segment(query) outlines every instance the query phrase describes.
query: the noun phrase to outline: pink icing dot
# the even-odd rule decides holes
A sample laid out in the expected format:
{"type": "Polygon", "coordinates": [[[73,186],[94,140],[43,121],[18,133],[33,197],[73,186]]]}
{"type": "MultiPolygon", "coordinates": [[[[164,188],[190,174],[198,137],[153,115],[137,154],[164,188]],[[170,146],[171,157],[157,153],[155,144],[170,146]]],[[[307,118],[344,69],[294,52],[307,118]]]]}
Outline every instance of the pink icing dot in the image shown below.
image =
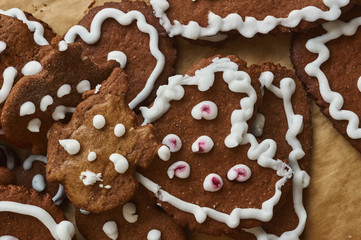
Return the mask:
{"type": "Polygon", "coordinates": [[[182,179],[188,178],[190,174],[190,167],[188,163],[183,161],[179,161],[177,162],[176,162],[169,167],[167,171],[168,176],[171,180],[175,176],[182,179]]]}
{"type": "Polygon", "coordinates": [[[218,174],[212,173],[205,178],[205,179],[203,183],[204,190],[211,192],[215,192],[221,189],[223,185],[223,183],[222,179],[218,174]]]}
{"type": "Polygon", "coordinates": [[[186,167],[185,165],[178,165],[174,170],[174,174],[176,175],[181,173],[185,171],[186,167]]]}
{"type": "Polygon", "coordinates": [[[181,140],[177,135],[173,134],[169,134],[162,140],[162,144],[164,144],[168,146],[171,152],[176,152],[180,150],[182,146],[182,144],[181,140]]]}
{"type": "Polygon", "coordinates": [[[220,189],[223,185],[223,184],[220,180],[220,179],[216,177],[212,177],[211,181],[214,188],[216,189],[220,189]]]}
{"type": "Polygon", "coordinates": [[[170,143],[173,147],[174,148],[178,147],[177,146],[177,139],[173,138],[169,140],[170,143]]]}
{"type": "Polygon", "coordinates": [[[239,164],[234,166],[228,171],[227,176],[227,178],[231,181],[235,180],[239,182],[243,182],[247,180],[251,177],[251,169],[247,166],[243,164],[239,164]]]}
{"type": "Polygon", "coordinates": [[[192,145],[192,151],[196,153],[207,153],[213,148],[214,144],[213,140],[210,137],[206,136],[200,136],[192,145]]]}
{"type": "Polygon", "coordinates": [[[201,153],[205,152],[206,142],[204,141],[199,141],[198,144],[199,150],[197,151],[201,153]]]}
{"type": "Polygon", "coordinates": [[[210,114],[211,110],[210,106],[208,105],[204,105],[201,107],[201,111],[206,113],[209,114],[210,114]]]}

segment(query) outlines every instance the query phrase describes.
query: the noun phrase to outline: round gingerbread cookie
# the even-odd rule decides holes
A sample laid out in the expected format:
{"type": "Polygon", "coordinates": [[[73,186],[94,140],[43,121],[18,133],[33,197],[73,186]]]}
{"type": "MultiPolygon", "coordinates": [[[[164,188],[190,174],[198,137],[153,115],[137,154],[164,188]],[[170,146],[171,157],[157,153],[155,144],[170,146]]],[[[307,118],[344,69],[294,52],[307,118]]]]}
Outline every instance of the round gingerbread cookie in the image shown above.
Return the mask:
{"type": "Polygon", "coordinates": [[[176,224],[173,219],[156,206],[156,202],[153,196],[151,198],[144,187],[140,187],[137,192],[131,200],[123,205],[116,208],[111,211],[98,214],[94,214],[78,209],[75,210],[75,214],[76,224],[78,229],[85,239],[92,240],[104,239],[125,240],[129,239],[168,240],[186,240],[185,236],[181,227],[176,224]]]}
{"type": "Polygon", "coordinates": [[[357,149],[361,152],[361,129],[359,125],[361,113],[361,107],[359,99],[361,96],[361,70],[360,66],[361,62],[360,58],[361,44],[361,7],[357,6],[346,15],[337,21],[323,24],[322,26],[304,34],[294,34],[292,41],[291,58],[297,74],[306,86],[307,92],[314,98],[324,114],[330,119],[336,129],[357,149]]]}
{"type": "Polygon", "coordinates": [[[49,239],[68,240],[75,239],[75,228],[65,217],[61,210],[54,204],[49,195],[42,195],[33,190],[29,190],[24,187],[11,185],[5,186],[0,186],[0,236],[10,236],[16,239],[34,239],[38,240],[43,239],[49,239]]]}
{"type": "MultiPolygon", "coordinates": [[[[159,136],[163,139],[162,143],[167,145],[172,153],[169,161],[155,160],[153,165],[147,170],[142,170],[137,179],[158,197],[162,208],[172,215],[182,225],[188,225],[190,229],[217,235],[224,234],[237,238],[247,234],[241,230],[248,230],[256,235],[269,235],[262,228],[262,222],[268,222],[283,206],[292,192],[296,191],[301,197],[301,204],[297,207],[302,209],[302,192],[308,181],[308,174],[302,169],[308,166],[312,132],[310,128],[310,110],[306,95],[294,74],[284,68],[270,64],[247,66],[245,62],[233,56],[224,58],[218,57],[203,60],[185,75],[171,77],[167,85],[161,87],[151,108],[140,108],[146,123],[152,122],[159,136]],[[262,93],[262,107],[256,97],[262,93]],[[302,188],[292,189],[293,181],[302,188]],[[303,158],[303,164],[300,169],[297,161],[303,158]],[[302,133],[299,140],[296,136],[302,133]]],[[[299,232],[295,231],[291,233],[299,237],[299,232]]],[[[299,223],[297,218],[292,220],[294,224],[299,223]]],[[[303,215],[299,218],[304,221],[303,215]]]]}
{"type": "Polygon", "coordinates": [[[185,1],[173,0],[149,0],[159,21],[171,37],[179,35],[194,40],[200,39],[212,41],[221,41],[227,37],[223,32],[237,31],[242,35],[246,37],[252,37],[258,33],[266,34],[276,28],[284,32],[288,32],[292,30],[303,30],[317,25],[318,20],[324,20],[331,21],[337,19],[341,14],[341,8],[349,9],[352,4],[350,0],[332,0],[334,1],[320,0],[298,1],[266,0],[261,2],[230,0],[226,2],[219,0],[197,0],[193,1],[189,0],[185,1]]]}
{"type": "Polygon", "coordinates": [[[154,98],[156,89],[167,81],[167,78],[175,72],[174,67],[177,55],[173,39],[168,38],[164,30],[160,25],[157,18],[152,13],[152,8],[144,2],[136,1],[123,1],[120,3],[107,3],[103,6],[91,9],[87,15],[78,23],[79,25],[72,27],[64,36],[65,42],[81,42],[83,50],[82,56],[87,57],[100,65],[110,59],[119,58],[120,67],[124,68],[128,76],[130,88],[127,97],[127,101],[132,109],[146,100],[145,104],[149,104],[154,98]]]}

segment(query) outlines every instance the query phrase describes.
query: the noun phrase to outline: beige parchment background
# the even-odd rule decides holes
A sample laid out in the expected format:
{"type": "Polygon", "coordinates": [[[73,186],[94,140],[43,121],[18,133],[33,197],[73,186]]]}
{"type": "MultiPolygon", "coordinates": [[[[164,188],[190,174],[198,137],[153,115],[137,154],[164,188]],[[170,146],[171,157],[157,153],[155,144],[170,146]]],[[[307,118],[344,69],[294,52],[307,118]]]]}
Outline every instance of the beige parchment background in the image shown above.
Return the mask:
{"type": "MultiPolygon", "coordinates": [[[[313,104],[314,143],[311,176],[311,183],[309,189],[309,199],[307,203],[308,219],[305,234],[306,240],[361,239],[361,155],[333,128],[331,123],[321,113],[317,106],[313,104]]],[[[195,45],[183,40],[177,40],[177,45],[179,52],[179,56],[177,64],[177,73],[183,73],[190,67],[204,57],[209,57],[219,54],[225,55],[230,54],[238,55],[250,64],[254,63],[259,64],[268,61],[281,64],[291,69],[292,67],[289,57],[290,35],[269,36],[247,39],[239,38],[225,44],[219,48],[195,45]]],[[[93,0],[0,0],[0,9],[6,10],[13,7],[17,7],[25,11],[31,12],[36,17],[48,23],[56,33],[61,35],[80,20],[86,12],[93,0]]],[[[200,240],[229,239],[225,237],[213,237],[195,233],[189,233],[189,239],[200,240]]],[[[98,0],[93,6],[101,5],[106,1],[98,0]]]]}

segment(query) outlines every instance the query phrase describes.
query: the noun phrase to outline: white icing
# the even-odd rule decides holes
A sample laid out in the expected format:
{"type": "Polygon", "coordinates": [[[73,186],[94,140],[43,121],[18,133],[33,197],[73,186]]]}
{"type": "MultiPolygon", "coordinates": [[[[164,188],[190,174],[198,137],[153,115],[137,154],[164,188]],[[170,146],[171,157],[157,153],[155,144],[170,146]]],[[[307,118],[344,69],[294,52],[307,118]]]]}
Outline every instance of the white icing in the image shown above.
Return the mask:
{"type": "Polygon", "coordinates": [[[326,75],[321,69],[321,65],[329,59],[330,52],[326,45],[326,43],[343,35],[347,36],[351,36],[355,34],[359,26],[361,26],[361,16],[352,20],[348,23],[337,21],[323,24],[323,28],[328,32],[321,36],[311,39],[306,43],[306,47],[309,51],[318,55],[316,60],[306,65],[305,70],[308,75],[317,78],[322,99],[329,104],[329,113],[332,118],[336,120],[344,120],[348,121],[346,131],[348,136],[353,139],[357,139],[361,138],[361,128],[359,128],[360,119],[355,113],[349,110],[342,109],[344,102],[342,95],[332,90],[331,89],[326,75]]]}
{"type": "Polygon", "coordinates": [[[10,152],[9,152],[5,146],[1,146],[0,144],[0,148],[4,153],[6,157],[6,167],[11,170],[13,170],[15,167],[15,160],[14,155],[10,152]]]}
{"type": "Polygon", "coordinates": [[[149,231],[147,235],[147,240],[161,240],[161,233],[160,231],[156,229],[153,229],[149,231]]]}
{"type": "Polygon", "coordinates": [[[117,225],[115,221],[109,221],[105,222],[102,228],[104,232],[110,239],[115,240],[118,238],[119,232],[118,234],[118,229],[117,225]]]}
{"type": "Polygon", "coordinates": [[[177,135],[173,134],[168,134],[167,137],[166,135],[162,141],[162,144],[167,145],[170,151],[172,152],[176,152],[180,150],[182,146],[182,142],[180,138],[177,135]]]}
{"type": "Polygon", "coordinates": [[[87,186],[92,185],[98,181],[103,181],[102,178],[102,173],[95,173],[91,171],[87,170],[85,172],[81,172],[79,179],[82,180],[83,184],[87,186]]]}
{"type": "Polygon", "coordinates": [[[42,155],[31,155],[25,159],[23,163],[23,169],[26,171],[30,170],[32,167],[34,161],[39,161],[45,164],[47,164],[47,157],[42,155]]]}
{"type": "Polygon", "coordinates": [[[57,91],[57,97],[60,98],[61,98],[66,95],[70,94],[71,90],[71,86],[68,84],[63,84],[62,87],[61,85],[57,91]]]}
{"type": "Polygon", "coordinates": [[[59,240],[71,240],[75,233],[75,227],[71,222],[67,221],[63,221],[58,224],[56,222],[50,214],[42,208],[34,205],[18,203],[19,202],[4,201],[0,201],[0,212],[10,212],[25,215],[31,216],[36,218],[43,223],[45,227],[49,230],[54,239],[59,240]]]}
{"type": "Polygon", "coordinates": [[[52,199],[53,201],[56,205],[60,205],[65,197],[65,190],[63,186],[64,185],[59,184],[59,186],[58,190],[56,194],[52,199]]]}
{"type": "Polygon", "coordinates": [[[30,115],[34,113],[35,113],[35,107],[34,103],[33,103],[29,101],[26,102],[21,105],[19,115],[21,116],[30,115]]]}
{"type": "Polygon", "coordinates": [[[96,160],[97,156],[95,152],[89,152],[88,157],[87,156],[88,161],[90,161],[91,162],[96,160]]]}
{"type": "Polygon", "coordinates": [[[130,202],[124,204],[122,210],[124,219],[128,222],[131,223],[135,223],[137,221],[138,217],[138,215],[136,213],[136,205],[134,203],[130,202]]]}
{"type": "Polygon", "coordinates": [[[0,54],[5,50],[7,46],[5,42],[1,41],[0,42],[0,54]]]}
{"type": "Polygon", "coordinates": [[[77,140],[73,139],[65,139],[63,140],[59,140],[59,143],[64,149],[66,151],[71,155],[73,155],[77,154],[80,150],[81,146],[79,142],[77,140]]]}
{"type": "Polygon", "coordinates": [[[98,12],[94,17],[90,27],[90,32],[85,28],[81,26],[77,25],[69,29],[64,38],[67,43],[73,43],[75,39],[78,35],[82,39],[88,44],[92,44],[96,43],[99,39],[101,34],[101,26],[104,21],[109,18],[116,20],[119,24],[127,26],[136,20],[138,29],[142,32],[148,34],[150,38],[149,45],[150,51],[154,57],[157,61],[156,65],[153,70],[147,81],[145,86],[141,92],[129,103],[130,108],[132,109],[138,105],[146,99],[150,94],[154,86],[155,82],[163,70],[165,63],[165,58],[161,51],[159,50],[158,45],[158,32],[154,27],[147,23],[145,17],[141,12],[137,11],[129,11],[127,14],[117,9],[107,8],[98,12]]]}
{"type": "Polygon", "coordinates": [[[61,52],[66,51],[68,48],[68,44],[63,40],[59,42],[58,46],[58,50],[61,52]]]}
{"type": "Polygon", "coordinates": [[[161,146],[158,150],[158,155],[160,159],[164,161],[168,161],[170,159],[171,153],[170,149],[166,146],[161,146]]]}
{"type": "Polygon", "coordinates": [[[126,65],[127,61],[127,57],[123,52],[119,51],[111,51],[113,52],[109,52],[108,55],[107,60],[110,61],[108,60],[113,60],[117,61],[120,65],[121,68],[124,68],[126,65]]]}
{"type": "Polygon", "coordinates": [[[218,114],[218,110],[217,106],[214,102],[210,101],[204,101],[200,103],[199,103],[195,106],[193,108],[191,112],[192,117],[197,120],[204,119],[208,120],[212,120],[216,118],[218,114]]]}
{"type": "Polygon", "coordinates": [[[104,186],[105,189],[110,189],[112,187],[109,185],[104,186]]]}
{"type": "Polygon", "coordinates": [[[27,128],[30,132],[40,132],[41,120],[39,118],[35,118],[30,121],[29,122],[27,128]]]}
{"type": "Polygon", "coordinates": [[[0,236],[0,240],[19,240],[19,239],[13,236],[5,235],[4,236],[0,236]]]}
{"type": "Polygon", "coordinates": [[[41,192],[45,190],[46,186],[45,180],[43,175],[41,174],[37,174],[33,177],[32,182],[32,186],[36,191],[41,192]]]}
{"type": "Polygon", "coordinates": [[[235,180],[238,182],[244,182],[248,180],[251,176],[252,173],[250,168],[247,166],[243,164],[238,164],[234,166],[227,172],[227,177],[230,181],[234,181],[235,180]]]}
{"type": "Polygon", "coordinates": [[[298,10],[292,10],[286,18],[277,18],[273,16],[267,16],[262,20],[258,20],[253,17],[246,15],[244,21],[241,16],[236,13],[231,13],[224,18],[210,11],[208,15],[208,27],[201,27],[196,21],[191,21],[186,25],[181,24],[177,19],[171,22],[165,13],[170,6],[167,0],[150,0],[154,12],[160,23],[168,33],[170,37],[180,35],[186,38],[196,40],[202,38],[213,36],[220,32],[228,32],[232,30],[235,30],[245,37],[251,38],[258,33],[267,34],[279,25],[290,28],[294,28],[303,20],[310,22],[313,22],[322,19],[329,21],[336,20],[341,14],[340,8],[346,6],[349,2],[349,0],[323,0],[324,4],[331,9],[325,11],[313,6],[308,6],[298,10]]]}
{"type": "Polygon", "coordinates": [[[78,210],[83,214],[85,215],[89,215],[90,213],[90,212],[82,209],[78,210]]]}
{"type": "Polygon", "coordinates": [[[80,94],[91,89],[91,86],[89,81],[87,80],[83,80],[79,82],[76,87],[77,92],[80,94]]]}
{"type": "Polygon", "coordinates": [[[214,144],[213,140],[210,137],[206,136],[200,136],[192,145],[192,151],[196,153],[208,153],[213,148],[214,144]]]}
{"type": "Polygon", "coordinates": [[[34,41],[39,45],[49,45],[48,41],[45,39],[44,34],[44,29],[42,25],[39,22],[35,21],[29,21],[24,13],[24,12],[17,8],[13,8],[6,11],[4,11],[0,9],[0,14],[3,14],[8,16],[17,18],[19,20],[23,21],[28,27],[30,31],[34,33],[34,41]]]}
{"type": "Polygon", "coordinates": [[[360,76],[357,82],[357,86],[360,92],[361,92],[361,76],[360,76]]]}
{"type": "Polygon", "coordinates": [[[101,86],[101,84],[97,84],[94,91],[95,94],[99,93],[101,86]]]}
{"type": "Polygon", "coordinates": [[[52,114],[52,116],[53,120],[58,121],[65,118],[65,114],[68,113],[72,113],[74,112],[76,108],[74,107],[67,107],[62,105],[58,105],[60,106],[57,106],[52,114]]]}
{"type": "Polygon", "coordinates": [[[109,159],[114,163],[115,169],[118,173],[122,174],[124,173],[128,170],[129,166],[129,164],[126,158],[120,154],[116,153],[114,153],[110,155],[109,159]]]}
{"type": "Polygon", "coordinates": [[[207,175],[203,183],[203,187],[205,191],[214,192],[218,191],[222,188],[223,184],[223,180],[222,179],[218,174],[212,173],[208,175],[207,175]]]}
{"type": "Polygon", "coordinates": [[[21,71],[24,76],[36,75],[42,71],[42,67],[40,63],[41,62],[35,61],[31,61],[27,63],[26,63],[22,69],[21,71]]]}
{"type": "Polygon", "coordinates": [[[115,136],[120,137],[121,137],[125,134],[126,130],[124,125],[122,124],[117,124],[114,129],[114,132],[115,136]]]}
{"type": "Polygon", "coordinates": [[[49,95],[47,95],[43,97],[40,102],[40,110],[44,112],[47,110],[48,106],[52,105],[54,103],[53,98],[49,95]]]}
{"type": "Polygon", "coordinates": [[[5,69],[3,73],[3,82],[2,86],[0,90],[0,104],[4,102],[7,98],[13,86],[15,78],[16,77],[18,72],[17,71],[16,69],[12,67],[9,67],[5,69]]]}
{"type": "Polygon", "coordinates": [[[263,114],[257,112],[256,119],[251,127],[251,132],[254,136],[259,137],[263,134],[263,130],[265,122],[265,118],[263,114]]]}
{"type": "Polygon", "coordinates": [[[105,126],[106,122],[106,121],[103,115],[95,115],[93,118],[93,125],[96,129],[100,130],[101,129],[105,126]]]}
{"type": "Polygon", "coordinates": [[[188,178],[190,174],[190,167],[188,163],[183,161],[177,161],[168,168],[167,173],[168,176],[171,180],[175,176],[179,178],[184,179],[188,178]]]}

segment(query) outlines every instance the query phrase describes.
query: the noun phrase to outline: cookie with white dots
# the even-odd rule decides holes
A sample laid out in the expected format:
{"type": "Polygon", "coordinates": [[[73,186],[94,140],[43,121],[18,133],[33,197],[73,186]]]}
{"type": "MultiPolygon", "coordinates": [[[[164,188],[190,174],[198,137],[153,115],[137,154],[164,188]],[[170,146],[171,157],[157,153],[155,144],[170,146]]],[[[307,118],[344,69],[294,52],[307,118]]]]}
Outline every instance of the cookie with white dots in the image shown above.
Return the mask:
{"type": "Polygon", "coordinates": [[[127,202],[134,194],[138,186],[135,173],[136,167],[147,168],[158,153],[158,149],[163,150],[167,147],[162,146],[156,135],[152,125],[140,126],[134,113],[129,107],[125,100],[128,87],[125,73],[120,68],[116,68],[99,90],[92,90],[85,93],[86,99],[79,104],[74,113],[70,122],[65,125],[56,122],[51,129],[48,148],[47,180],[63,184],[68,198],[79,208],[96,213],[107,211],[127,202]]]}

